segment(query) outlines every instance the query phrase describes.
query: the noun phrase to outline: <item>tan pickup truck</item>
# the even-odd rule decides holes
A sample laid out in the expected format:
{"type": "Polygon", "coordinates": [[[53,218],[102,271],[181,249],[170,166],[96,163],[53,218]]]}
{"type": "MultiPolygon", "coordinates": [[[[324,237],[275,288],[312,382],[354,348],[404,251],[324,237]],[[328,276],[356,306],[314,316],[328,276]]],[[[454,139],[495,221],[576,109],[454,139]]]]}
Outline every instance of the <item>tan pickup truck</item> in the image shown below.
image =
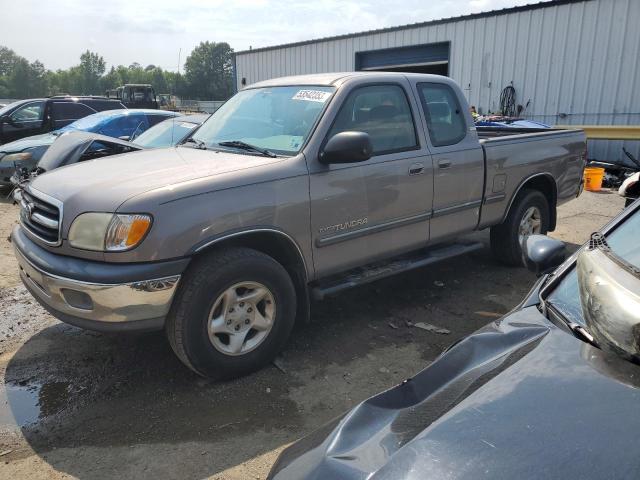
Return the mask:
{"type": "Polygon", "coordinates": [[[254,85],[236,94],[179,147],[130,153],[61,168],[35,178],[23,192],[19,226],[11,233],[24,284],[51,313],[66,322],[89,329],[122,331],[164,329],[175,352],[185,364],[200,374],[220,379],[241,375],[268,363],[284,345],[295,321],[309,318],[311,301],[347,288],[476,250],[479,244],[455,241],[460,235],[490,227],[492,247],[498,259],[514,266],[520,262],[522,240],[530,233],[544,233],[556,227],[556,205],[580,195],[586,151],[585,135],[582,131],[552,129],[523,131],[496,128],[476,129],[460,87],[446,77],[419,74],[352,72],[275,79],[254,85]]]}

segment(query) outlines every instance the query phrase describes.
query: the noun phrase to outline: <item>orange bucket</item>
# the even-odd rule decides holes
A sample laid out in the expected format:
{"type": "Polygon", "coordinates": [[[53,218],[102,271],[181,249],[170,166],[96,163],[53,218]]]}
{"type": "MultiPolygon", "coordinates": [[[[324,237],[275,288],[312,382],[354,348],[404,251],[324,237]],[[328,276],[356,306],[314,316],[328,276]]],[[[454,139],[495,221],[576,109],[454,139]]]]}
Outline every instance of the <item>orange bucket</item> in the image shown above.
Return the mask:
{"type": "Polygon", "coordinates": [[[584,179],[585,189],[588,191],[600,191],[602,187],[602,182],[604,177],[605,169],[598,167],[586,167],[584,170],[584,179]]]}

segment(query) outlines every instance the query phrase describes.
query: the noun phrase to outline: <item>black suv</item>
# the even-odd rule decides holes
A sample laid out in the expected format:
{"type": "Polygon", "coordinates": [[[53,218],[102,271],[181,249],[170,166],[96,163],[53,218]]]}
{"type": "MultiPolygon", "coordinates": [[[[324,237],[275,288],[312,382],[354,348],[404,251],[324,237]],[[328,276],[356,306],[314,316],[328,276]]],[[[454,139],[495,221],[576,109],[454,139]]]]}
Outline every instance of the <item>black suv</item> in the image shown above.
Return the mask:
{"type": "Polygon", "coordinates": [[[68,96],[55,96],[53,97],[22,100],[12,103],[0,109],[0,144],[26,137],[59,129],[74,121],[100,111],[126,108],[121,102],[104,97],[82,96],[78,97],[68,96]]]}

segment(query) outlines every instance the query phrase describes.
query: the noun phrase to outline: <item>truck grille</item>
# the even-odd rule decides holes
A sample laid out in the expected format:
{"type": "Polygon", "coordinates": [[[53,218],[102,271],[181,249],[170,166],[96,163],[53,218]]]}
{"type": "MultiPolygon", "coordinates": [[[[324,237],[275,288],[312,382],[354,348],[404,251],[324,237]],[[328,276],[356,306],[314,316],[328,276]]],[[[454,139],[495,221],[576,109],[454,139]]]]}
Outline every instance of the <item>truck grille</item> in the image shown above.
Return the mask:
{"type": "Polygon", "coordinates": [[[23,191],[20,206],[20,220],[22,225],[32,234],[44,242],[49,245],[59,245],[60,239],[61,205],[58,201],[47,196],[46,200],[37,195],[32,192],[23,191]]]}

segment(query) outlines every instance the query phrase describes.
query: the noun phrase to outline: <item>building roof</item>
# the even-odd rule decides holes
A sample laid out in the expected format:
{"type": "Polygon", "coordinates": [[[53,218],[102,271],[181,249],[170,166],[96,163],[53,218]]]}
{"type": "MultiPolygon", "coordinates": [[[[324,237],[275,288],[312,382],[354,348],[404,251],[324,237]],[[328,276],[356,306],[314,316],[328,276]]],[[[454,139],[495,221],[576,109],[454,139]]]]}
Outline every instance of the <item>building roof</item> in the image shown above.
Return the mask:
{"type": "Polygon", "coordinates": [[[239,55],[299,46],[315,43],[363,36],[388,32],[404,30],[449,23],[480,18],[514,13],[574,3],[583,3],[593,0],[548,0],[535,3],[489,11],[452,17],[390,27],[334,36],[320,38],[259,48],[235,52],[234,55],[239,55]]]}
{"type": "Polygon", "coordinates": [[[417,78],[424,82],[432,81],[436,81],[440,83],[453,83],[449,78],[438,75],[420,73],[398,72],[368,71],[349,71],[347,72],[335,72],[299,75],[280,77],[265,80],[252,84],[247,88],[255,88],[285,86],[339,86],[350,79],[366,77],[370,80],[384,82],[390,79],[405,78],[417,78]]]}

